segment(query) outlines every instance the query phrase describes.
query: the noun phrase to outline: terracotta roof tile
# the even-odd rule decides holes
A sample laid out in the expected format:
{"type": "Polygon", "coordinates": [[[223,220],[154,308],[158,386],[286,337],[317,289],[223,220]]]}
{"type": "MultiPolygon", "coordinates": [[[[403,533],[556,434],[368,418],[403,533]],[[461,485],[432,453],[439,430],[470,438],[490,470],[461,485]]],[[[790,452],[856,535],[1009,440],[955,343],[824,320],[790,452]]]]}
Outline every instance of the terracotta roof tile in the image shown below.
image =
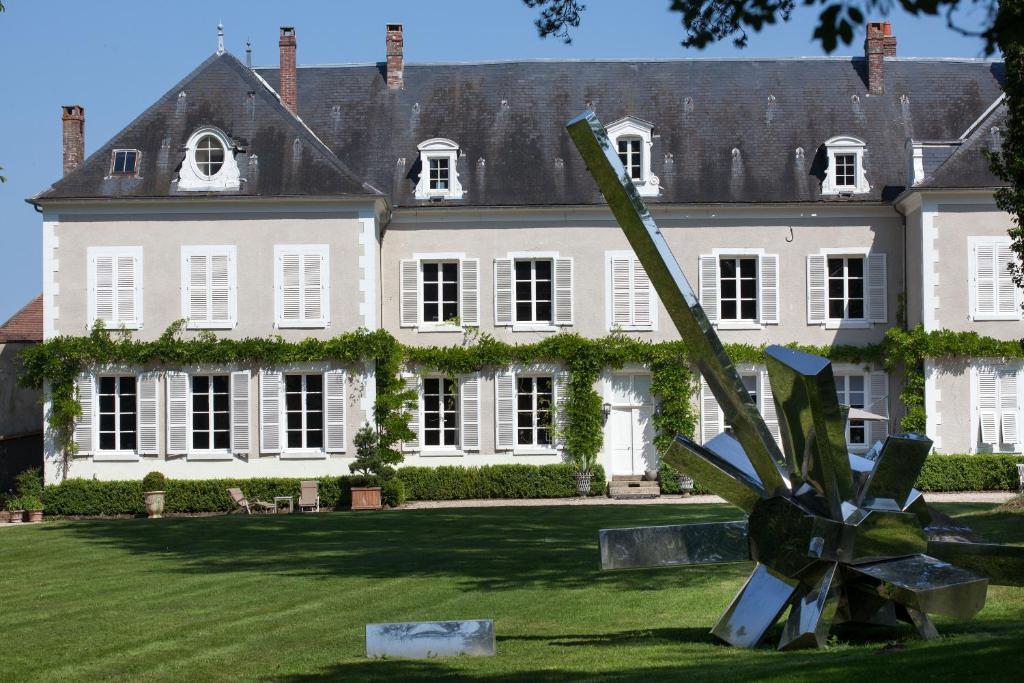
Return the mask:
{"type": "Polygon", "coordinates": [[[43,298],[40,294],[0,326],[0,343],[17,342],[41,342],[43,338],[43,298]]]}

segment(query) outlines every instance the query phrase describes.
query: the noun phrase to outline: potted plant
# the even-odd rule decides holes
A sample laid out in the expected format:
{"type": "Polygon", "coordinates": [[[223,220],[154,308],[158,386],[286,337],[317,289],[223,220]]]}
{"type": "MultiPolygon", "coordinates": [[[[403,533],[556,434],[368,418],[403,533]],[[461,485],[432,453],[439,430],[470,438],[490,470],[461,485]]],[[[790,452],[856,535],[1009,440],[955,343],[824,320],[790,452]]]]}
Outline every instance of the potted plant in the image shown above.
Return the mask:
{"type": "Polygon", "coordinates": [[[693,478],[683,472],[679,472],[678,479],[680,494],[684,496],[688,496],[693,492],[695,484],[693,478]]]}
{"type": "Polygon", "coordinates": [[[41,522],[43,518],[43,512],[44,506],[42,501],[37,497],[33,495],[24,495],[19,498],[20,506],[24,511],[25,521],[30,522],[41,522]]]}
{"type": "Polygon", "coordinates": [[[157,471],[149,472],[143,479],[142,484],[145,497],[145,506],[149,519],[161,518],[165,507],[166,477],[161,473],[157,471]]]}
{"type": "Polygon", "coordinates": [[[20,497],[15,497],[7,500],[6,506],[9,516],[9,523],[21,523],[23,519],[24,509],[21,505],[21,501],[20,497]]]}
{"type": "Polygon", "coordinates": [[[576,490],[577,496],[584,497],[590,494],[594,474],[594,470],[597,463],[598,453],[588,450],[586,451],[576,451],[571,454],[570,460],[575,470],[575,474],[576,490]]]}
{"type": "Polygon", "coordinates": [[[351,472],[361,474],[359,478],[353,481],[354,485],[351,490],[353,510],[378,510],[383,508],[380,482],[384,482],[394,476],[396,470],[391,466],[402,461],[402,454],[382,444],[378,431],[368,424],[364,424],[357,432],[354,438],[354,443],[356,450],[356,458],[349,466],[351,472]]]}

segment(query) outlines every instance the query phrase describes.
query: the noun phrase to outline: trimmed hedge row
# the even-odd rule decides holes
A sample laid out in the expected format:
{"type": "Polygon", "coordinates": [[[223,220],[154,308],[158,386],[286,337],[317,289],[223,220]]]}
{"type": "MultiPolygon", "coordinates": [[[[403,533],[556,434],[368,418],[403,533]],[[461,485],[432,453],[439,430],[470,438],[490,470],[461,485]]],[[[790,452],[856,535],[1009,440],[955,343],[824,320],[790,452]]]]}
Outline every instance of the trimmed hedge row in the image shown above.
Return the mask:
{"type": "Polygon", "coordinates": [[[918,479],[916,487],[923,491],[945,492],[951,491],[1018,490],[1019,482],[1016,464],[1024,461],[1024,454],[970,454],[968,455],[932,455],[928,457],[918,479]]]}
{"type": "MultiPolygon", "coordinates": [[[[386,483],[382,494],[385,504],[397,505],[405,500],[451,500],[471,498],[518,498],[569,497],[575,495],[575,481],[571,464],[551,465],[497,465],[472,468],[446,466],[437,468],[415,467],[400,468],[395,479],[386,483]]],[[[300,496],[299,478],[251,478],[253,479],[167,480],[165,510],[170,513],[231,511],[236,507],[227,492],[228,487],[239,487],[250,500],[271,500],[276,496],[300,496]]],[[[108,515],[145,513],[142,481],[101,481],[81,479],[69,479],[59,484],[46,486],[44,494],[46,513],[52,515],[108,515]]],[[[376,481],[360,476],[323,476],[317,478],[322,507],[345,508],[351,505],[351,486],[376,485],[376,481]]],[[[602,495],[605,486],[603,469],[597,468],[591,488],[591,495],[602,495]]]]}

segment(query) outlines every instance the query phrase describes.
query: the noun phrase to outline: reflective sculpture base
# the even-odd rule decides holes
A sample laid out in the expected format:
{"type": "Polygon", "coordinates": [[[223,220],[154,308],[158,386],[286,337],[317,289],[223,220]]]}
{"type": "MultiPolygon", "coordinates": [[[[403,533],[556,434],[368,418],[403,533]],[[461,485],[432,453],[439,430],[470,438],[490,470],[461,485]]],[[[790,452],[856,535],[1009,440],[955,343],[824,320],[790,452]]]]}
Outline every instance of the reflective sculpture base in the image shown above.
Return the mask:
{"type": "MultiPolygon", "coordinates": [[[[956,541],[942,529],[929,534],[931,515],[922,495],[912,487],[933,444],[927,437],[914,434],[891,435],[863,456],[848,454],[846,435],[850,407],[838,403],[832,367],[828,359],[784,347],[770,346],[764,352],[782,442],[777,444],[657,225],[641,199],[595,113],[587,112],[567,123],[568,131],[686,345],[690,362],[700,371],[732,429],[700,445],[679,434],[662,458],[747,513],[748,522],[604,530],[600,534],[602,564],[606,570],[755,560],[755,570],[711,632],[728,643],[753,648],[788,608],[779,649],[823,647],[835,622],[894,623],[897,618],[913,624],[925,639],[937,636],[928,613],[970,618],[984,606],[988,583],[1024,583],[1024,549],[956,541]]],[[[878,417],[861,411],[857,420],[878,417]]]]}

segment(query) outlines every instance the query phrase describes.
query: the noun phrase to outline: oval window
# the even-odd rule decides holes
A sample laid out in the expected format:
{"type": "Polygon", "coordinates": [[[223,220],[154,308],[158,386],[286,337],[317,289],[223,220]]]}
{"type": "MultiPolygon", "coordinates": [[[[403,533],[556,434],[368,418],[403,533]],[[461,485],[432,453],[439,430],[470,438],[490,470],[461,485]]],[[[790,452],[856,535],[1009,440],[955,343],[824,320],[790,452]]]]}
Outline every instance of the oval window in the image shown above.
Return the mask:
{"type": "Polygon", "coordinates": [[[194,153],[195,166],[199,175],[206,180],[212,179],[223,167],[225,154],[225,148],[223,144],[216,136],[209,134],[200,138],[196,145],[194,153]]]}

